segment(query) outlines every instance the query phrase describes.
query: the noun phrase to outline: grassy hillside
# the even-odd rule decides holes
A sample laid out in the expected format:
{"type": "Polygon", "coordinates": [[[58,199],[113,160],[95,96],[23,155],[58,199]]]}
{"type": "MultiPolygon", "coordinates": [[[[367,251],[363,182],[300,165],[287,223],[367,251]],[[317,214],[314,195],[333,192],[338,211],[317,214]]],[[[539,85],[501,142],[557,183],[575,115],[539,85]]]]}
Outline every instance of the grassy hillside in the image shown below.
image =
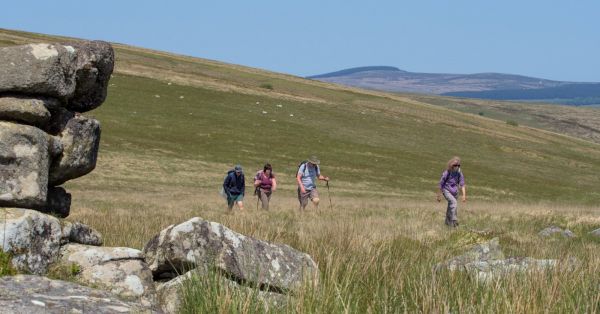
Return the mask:
{"type": "MultiPolygon", "coordinates": [[[[600,200],[595,173],[600,169],[600,146],[583,141],[475,116],[418,103],[405,97],[348,89],[254,69],[116,45],[117,65],[106,103],[92,114],[102,122],[104,131],[101,152],[123,154],[141,154],[151,152],[166,157],[217,163],[223,165],[211,171],[214,175],[224,173],[232,164],[240,162],[252,172],[268,160],[283,174],[283,182],[291,184],[295,165],[309,154],[317,153],[323,162],[323,171],[333,177],[339,192],[351,194],[379,194],[391,197],[429,198],[446,160],[455,154],[463,157],[471,198],[485,200],[558,201],[593,204],[600,200]]],[[[3,31],[2,43],[47,39],[39,36],[3,31]]]]}
{"type": "MultiPolygon", "coordinates": [[[[470,109],[443,102],[448,98],[422,98],[353,89],[250,68],[115,44],[117,68],[110,82],[107,102],[87,115],[96,117],[102,124],[102,140],[97,168],[90,174],[65,184],[73,196],[71,219],[86,222],[103,233],[106,245],[141,247],[165,226],[199,216],[224,224],[239,232],[262,239],[287,244],[309,253],[319,264],[323,279],[318,296],[309,290],[292,302],[286,312],[353,313],[410,312],[525,312],[593,312],[599,309],[598,241],[584,234],[598,226],[600,144],[525,126],[525,121],[509,124],[505,121],[521,115],[489,110],[482,116],[470,109]],[[545,258],[577,257],[585,265],[573,273],[554,272],[531,277],[515,277],[491,286],[476,286],[465,277],[445,273],[438,278],[430,272],[433,265],[464,250],[465,246],[493,236],[499,236],[506,255],[545,258]],[[272,162],[282,187],[273,196],[273,211],[256,211],[253,197],[246,197],[247,213],[227,215],[218,193],[225,172],[238,162],[244,165],[249,176],[267,161],[272,162]],[[442,226],[444,205],[434,201],[435,186],[447,160],[454,155],[461,156],[468,187],[469,203],[460,205],[461,230],[451,231],[442,226]],[[321,186],[323,203],[319,212],[296,213],[294,171],[298,162],[315,153],[321,159],[323,173],[332,177],[330,194],[321,186]],[[570,228],[582,236],[574,240],[544,240],[536,236],[537,232],[551,223],[570,228]],[[537,290],[534,302],[524,297],[537,290]]],[[[231,296],[212,291],[215,304],[190,305],[189,312],[241,312],[254,312],[253,305],[232,303],[231,296]]],[[[0,30],[0,45],[56,40],[52,37],[0,30]]]]}

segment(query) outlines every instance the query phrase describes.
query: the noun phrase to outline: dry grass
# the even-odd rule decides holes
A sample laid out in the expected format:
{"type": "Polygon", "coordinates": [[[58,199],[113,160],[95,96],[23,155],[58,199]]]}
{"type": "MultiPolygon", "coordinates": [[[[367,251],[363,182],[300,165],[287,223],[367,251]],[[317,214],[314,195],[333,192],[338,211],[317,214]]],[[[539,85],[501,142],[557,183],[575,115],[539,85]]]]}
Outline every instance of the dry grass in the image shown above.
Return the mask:
{"type": "MultiPolygon", "coordinates": [[[[196,216],[221,223],[236,231],[259,239],[286,244],[310,254],[319,265],[321,281],[318,287],[307,287],[289,301],[286,308],[269,308],[271,312],[328,313],[383,313],[416,312],[432,313],[469,312],[479,313],[498,312],[532,313],[593,312],[600,310],[600,269],[599,241],[588,236],[588,232],[600,226],[600,211],[599,207],[537,203],[533,204],[474,201],[460,204],[459,213],[461,224],[459,230],[450,230],[443,225],[445,204],[434,202],[434,193],[424,191],[419,199],[340,194],[334,185],[331,191],[332,208],[325,187],[320,187],[322,202],[320,208],[298,212],[292,184],[286,182],[274,195],[271,211],[256,210],[255,198],[246,198],[246,211],[228,213],[218,191],[219,173],[210,170],[223,165],[187,161],[192,173],[178,172],[172,176],[156,156],[141,156],[135,159],[110,153],[102,161],[113,165],[104,171],[74,181],[70,190],[75,195],[70,220],[82,221],[101,231],[106,238],[106,245],[142,248],[150,238],[168,225],[179,223],[196,216]],[[567,272],[556,271],[510,275],[489,285],[479,284],[464,274],[434,273],[430,270],[434,265],[460,253],[474,243],[488,240],[498,236],[506,256],[526,256],[564,260],[575,256],[582,264],[574,270],[567,272]],[[575,239],[541,238],[536,234],[550,224],[573,230],[579,237],[575,239]],[[155,174],[152,178],[136,178],[139,168],[145,168],[147,172],[155,174]],[[106,192],[106,186],[112,182],[113,190],[106,192]]],[[[252,313],[266,311],[256,293],[239,294],[207,277],[190,282],[184,313],[252,313]]]]}

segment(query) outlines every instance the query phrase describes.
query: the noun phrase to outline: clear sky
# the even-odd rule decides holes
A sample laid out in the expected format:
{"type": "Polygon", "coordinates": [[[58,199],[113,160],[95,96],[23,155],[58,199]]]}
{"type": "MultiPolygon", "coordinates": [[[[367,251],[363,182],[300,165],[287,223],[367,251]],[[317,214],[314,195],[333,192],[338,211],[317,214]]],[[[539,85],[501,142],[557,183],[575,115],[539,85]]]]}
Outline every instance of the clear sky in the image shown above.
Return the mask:
{"type": "Polygon", "coordinates": [[[496,72],[518,74],[557,80],[600,82],[600,0],[582,0],[561,1],[547,0],[468,0],[356,1],[352,0],[290,1],[281,0],[227,1],[133,1],[127,0],[81,1],[40,1],[20,0],[3,2],[0,17],[0,28],[14,29],[42,33],[111,41],[277,71],[302,76],[326,73],[356,66],[387,65],[415,72],[458,73],[496,72]]]}

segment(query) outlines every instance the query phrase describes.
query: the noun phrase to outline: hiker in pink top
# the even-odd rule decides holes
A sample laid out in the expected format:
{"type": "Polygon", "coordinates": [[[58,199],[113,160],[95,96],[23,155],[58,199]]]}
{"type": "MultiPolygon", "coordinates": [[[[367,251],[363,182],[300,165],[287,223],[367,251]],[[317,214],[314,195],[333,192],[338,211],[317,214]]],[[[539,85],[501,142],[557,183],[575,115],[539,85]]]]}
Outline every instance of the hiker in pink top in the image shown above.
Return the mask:
{"type": "Polygon", "coordinates": [[[466,192],[464,176],[460,169],[460,157],[453,157],[447,164],[447,169],[442,174],[439,184],[439,189],[437,195],[437,201],[440,202],[442,193],[448,203],[446,215],[445,224],[451,227],[458,227],[457,208],[457,202],[459,187],[462,193],[462,201],[466,203],[466,192]]]}
{"type": "Polygon", "coordinates": [[[276,180],[275,175],[272,171],[272,166],[268,163],[264,165],[264,170],[258,171],[254,179],[255,193],[261,201],[262,205],[262,209],[267,210],[269,209],[269,204],[272,192],[276,190],[277,183],[276,180]]]}

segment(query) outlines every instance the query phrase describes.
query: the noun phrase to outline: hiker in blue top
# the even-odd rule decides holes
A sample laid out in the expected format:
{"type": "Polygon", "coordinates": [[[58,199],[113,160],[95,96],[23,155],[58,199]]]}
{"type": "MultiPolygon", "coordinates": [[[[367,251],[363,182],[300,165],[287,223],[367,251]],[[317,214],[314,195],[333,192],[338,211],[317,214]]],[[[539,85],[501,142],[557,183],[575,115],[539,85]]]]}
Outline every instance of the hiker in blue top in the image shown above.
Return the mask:
{"type": "Polygon", "coordinates": [[[229,171],[224,181],[223,185],[223,189],[227,196],[228,211],[232,211],[233,207],[236,202],[240,210],[244,210],[243,201],[245,190],[245,180],[243,172],[241,165],[236,165],[234,169],[229,171]]]}
{"type": "Polygon", "coordinates": [[[321,175],[319,166],[320,162],[316,156],[312,156],[305,162],[304,162],[299,166],[297,174],[298,192],[298,199],[300,203],[299,210],[304,210],[308,203],[309,198],[317,208],[320,200],[316,185],[317,179],[325,181],[329,181],[329,177],[321,175]]]}
{"type": "Polygon", "coordinates": [[[439,188],[437,195],[437,201],[440,202],[442,193],[448,203],[446,215],[445,224],[451,227],[458,227],[457,208],[457,202],[459,187],[462,193],[462,201],[466,203],[466,191],[464,177],[460,169],[460,157],[454,157],[447,162],[447,169],[443,172],[438,186],[439,188]]]}

